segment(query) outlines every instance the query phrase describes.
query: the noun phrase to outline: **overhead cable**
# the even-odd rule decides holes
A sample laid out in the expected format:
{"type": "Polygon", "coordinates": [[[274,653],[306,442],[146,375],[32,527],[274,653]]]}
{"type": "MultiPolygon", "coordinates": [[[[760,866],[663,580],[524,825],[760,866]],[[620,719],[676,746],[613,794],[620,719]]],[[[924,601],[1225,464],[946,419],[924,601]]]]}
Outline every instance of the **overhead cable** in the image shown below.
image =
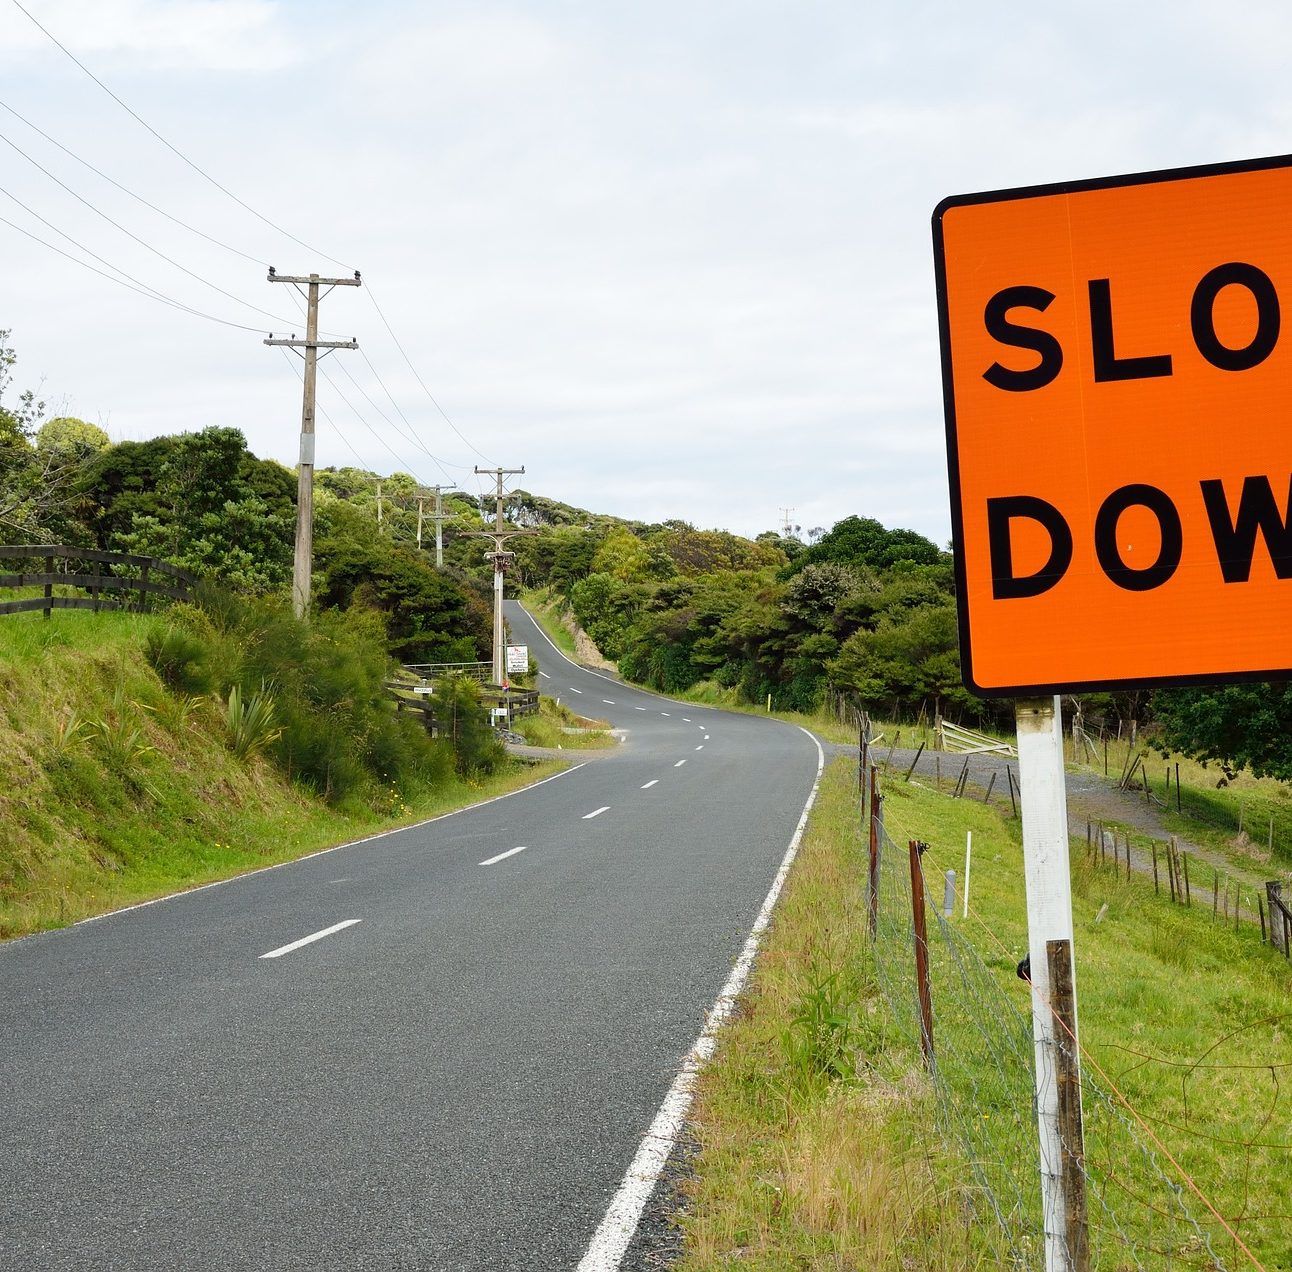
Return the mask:
{"type": "Polygon", "coordinates": [[[0,106],[52,145],[105,181],[159,215],[204,240],[256,265],[264,265],[262,260],[218,239],[191,225],[156,205],[102,171],[58,141],[4,102],[0,100],[0,106]]]}
{"type": "Polygon", "coordinates": [[[368,296],[391,337],[419,384],[439,413],[453,431],[466,446],[481,458],[489,462],[488,457],[476,447],[463,435],[444,410],[424,382],[380,307],[369,283],[367,288],[368,296]]]}
{"type": "Polygon", "coordinates": [[[268,312],[244,300],[179,263],[120,224],[74,190],[19,147],[4,133],[0,132],[0,141],[7,145],[86,207],[129,238],[178,270],[229,299],[279,324],[291,324],[291,320],[268,312]]]}
{"type": "MultiPolygon", "coordinates": [[[[95,267],[48,242],[6,218],[0,217],[0,224],[6,225],[53,252],[108,280],[146,297],[195,316],[226,326],[245,331],[260,333],[261,329],[218,317],[169,298],[119,270],[123,277],[119,278],[95,267]]],[[[92,255],[77,242],[76,247],[92,255]]]]}
{"type": "Polygon", "coordinates": [[[11,0],[15,7],[78,67],[134,119],[169,150],[212,185],[260,221],[308,251],[348,270],[354,267],[330,256],[293,235],[252,207],[224,186],[159,133],[91,71],[17,0],[11,0]]]}

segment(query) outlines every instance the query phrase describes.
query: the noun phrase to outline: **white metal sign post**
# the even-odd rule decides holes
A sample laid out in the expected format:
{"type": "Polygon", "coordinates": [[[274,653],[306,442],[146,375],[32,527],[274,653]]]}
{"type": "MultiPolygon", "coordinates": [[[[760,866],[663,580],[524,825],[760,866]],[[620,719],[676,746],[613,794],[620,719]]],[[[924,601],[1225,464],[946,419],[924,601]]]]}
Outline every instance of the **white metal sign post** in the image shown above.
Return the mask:
{"type": "MultiPolygon", "coordinates": [[[[1059,698],[1022,700],[1015,704],[1021,793],[1035,1064],[1035,1094],[1039,1137],[1046,1272],[1066,1272],[1076,1266],[1069,1250],[1069,1226],[1063,1185],[1065,1148],[1060,1132],[1059,1047],[1076,1056],[1075,1041],[1056,1036],[1059,1030],[1052,1005],[1049,942],[1065,942],[1070,960],[1073,931],[1062,726],[1059,698]]],[[[1075,1020],[1075,989],[1071,1006],[1075,1020]]]]}

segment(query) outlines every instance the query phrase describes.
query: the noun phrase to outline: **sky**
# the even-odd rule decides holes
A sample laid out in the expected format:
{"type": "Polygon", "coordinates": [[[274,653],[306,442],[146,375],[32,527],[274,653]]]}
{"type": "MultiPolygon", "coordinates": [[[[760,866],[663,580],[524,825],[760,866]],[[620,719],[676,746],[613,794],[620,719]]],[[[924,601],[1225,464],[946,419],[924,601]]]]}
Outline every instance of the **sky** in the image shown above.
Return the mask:
{"type": "Polygon", "coordinates": [[[485,489],[475,467],[526,468],[511,484],[595,511],[652,522],[674,518],[750,536],[791,523],[806,533],[855,513],[947,542],[950,528],[930,215],[946,195],[1274,155],[1292,150],[1292,8],[1280,3],[854,3],[674,0],[447,4],[386,0],[0,0],[0,321],[19,357],[13,390],[36,387],[51,411],[97,422],[116,442],[223,425],[242,429],[253,452],[295,465],[300,424],[299,358],[262,340],[305,331],[297,296],[266,272],[363,278],[324,297],[320,324],[330,337],[360,342],[321,361],[316,463],[410,473],[421,483],[485,489]],[[90,271],[122,275],[203,317],[90,271]],[[134,113],[119,104],[48,37],[52,35],[134,113]]]}

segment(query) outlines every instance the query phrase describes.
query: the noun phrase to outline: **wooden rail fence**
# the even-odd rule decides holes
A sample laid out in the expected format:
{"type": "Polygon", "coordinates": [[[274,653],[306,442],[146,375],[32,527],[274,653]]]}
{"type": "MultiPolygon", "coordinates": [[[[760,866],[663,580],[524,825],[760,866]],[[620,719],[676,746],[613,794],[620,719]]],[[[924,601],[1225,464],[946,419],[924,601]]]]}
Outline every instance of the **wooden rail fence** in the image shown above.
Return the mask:
{"type": "MultiPolygon", "coordinates": [[[[384,686],[395,702],[397,710],[410,710],[421,714],[426,728],[434,737],[446,736],[450,729],[450,723],[438,714],[432,683],[415,684],[408,681],[387,681],[384,686]]],[[[539,713],[539,692],[535,690],[503,690],[486,685],[480,692],[481,709],[489,723],[507,725],[515,718],[539,713]]]]}
{"type": "Polygon", "coordinates": [[[0,545],[0,564],[34,561],[44,566],[35,570],[0,574],[0,589],[42,588],[42,594],[0,602],[0,615],[41,610],[47,620],[54,609],[119,610],[146,611],[154,597],[190,602],[198,580],[193,574],[168,562],[150,556],[102,551],[72,545],[0,545]],[[74,589],[85,595],[56,593],[55,588],[74,589]]]}

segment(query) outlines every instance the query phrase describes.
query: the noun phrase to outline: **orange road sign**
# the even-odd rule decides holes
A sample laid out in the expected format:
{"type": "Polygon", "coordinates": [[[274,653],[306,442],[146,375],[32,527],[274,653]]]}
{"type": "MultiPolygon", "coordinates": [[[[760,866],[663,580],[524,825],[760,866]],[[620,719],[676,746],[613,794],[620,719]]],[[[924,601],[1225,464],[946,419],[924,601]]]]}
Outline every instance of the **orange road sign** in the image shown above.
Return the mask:
{"type": "Polygon", "coordinates": [[[1282,332],[1282,308],[1292,308],[1292,155],[1272,159],[948,198],[937,206],[933,222],[962,661],[966,685],[989,697],[1292,676],[1292,331],[1282,332]]]}

